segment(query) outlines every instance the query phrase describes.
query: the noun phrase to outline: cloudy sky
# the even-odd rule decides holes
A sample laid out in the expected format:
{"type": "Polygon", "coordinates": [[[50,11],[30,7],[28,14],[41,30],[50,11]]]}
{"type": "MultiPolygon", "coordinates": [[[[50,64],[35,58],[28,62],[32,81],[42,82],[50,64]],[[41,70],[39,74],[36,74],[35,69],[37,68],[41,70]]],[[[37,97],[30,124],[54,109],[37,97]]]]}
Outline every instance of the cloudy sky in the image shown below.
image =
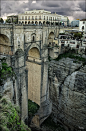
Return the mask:
{"type": "Polygon", "coordinates": [[[6,18],[7,15],[12,15],[24,13],[26,10],[41,9],[47,10],[48,11],[55,12],[60,15],[64,15],[69,17],[68,18],[71,20],[76,19],[82,19],[86,18],[86,0],[51,0],[53,1],[49,0],[1,0],[1,5],[0,3],[1,7],[0,6],[1,13],[1,17],[6,18]]]}

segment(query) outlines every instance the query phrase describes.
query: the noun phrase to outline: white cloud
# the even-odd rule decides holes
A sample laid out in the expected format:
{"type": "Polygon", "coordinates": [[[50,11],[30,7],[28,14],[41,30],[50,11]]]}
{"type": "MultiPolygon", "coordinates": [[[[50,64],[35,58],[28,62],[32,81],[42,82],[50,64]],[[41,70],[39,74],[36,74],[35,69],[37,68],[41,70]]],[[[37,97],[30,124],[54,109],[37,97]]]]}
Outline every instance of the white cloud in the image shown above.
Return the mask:
{"type": "Polygon", "coordinates": [[[85,15],[84,14],[86,13],[85,10],[85,0],[81,1],[83,0],[71,0],[73,1],[67,0],[63,0],[65,1],[59,0],[51,0],[53,1],[49,0],[28,0],[22,1],[24,0],[20,1],[22,0],[4,0],[2,1],[1,2],[1,15],[4,16],[9,15],[13,13],[16,14],[20,14],[25,12],[25,10],[40,9],[42,9],[47,10],[52,12],[56,12],[61,15],[65,15],[69,17],[71,19],[78,19],[76,18],[82,19],[82,16],[84,19],[85,15]]]}
{"type": "Polygon", "coordinates": [[[34,3],[36,3],[36,1],[31,2],[34,3]]]}

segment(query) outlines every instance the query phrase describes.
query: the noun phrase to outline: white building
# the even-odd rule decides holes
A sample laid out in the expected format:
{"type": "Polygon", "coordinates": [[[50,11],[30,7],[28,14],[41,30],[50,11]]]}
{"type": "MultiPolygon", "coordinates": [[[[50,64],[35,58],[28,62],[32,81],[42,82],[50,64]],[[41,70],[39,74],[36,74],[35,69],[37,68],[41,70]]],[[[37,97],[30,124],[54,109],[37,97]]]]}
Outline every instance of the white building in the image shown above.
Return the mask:
{"type": "Polygon", "coordinates": [[[82,19],[81,21],[80,19],[79,26],[79,31],[84,31],[82,32],[86,33],[86,19],[82,19]]]}
{"type": "Polygon", "coordinates": [[[73,20],[71,23],[71,27],[77,27],[75,26],[79,27],[79,20],[73,20]]]}
{"type": "Polygon", "coordinates": [[[18,17],[18,23],[31,24],[39,24],[37,25],[42,24],[48,24],[53,25],[51,24],[55,25],[58,25],[58,22],[64,21],[64,18],[68,19],[67,18],[66,16],[64,17],[59,15],[55,13],[53,15],[50,11],[40,10],[33,10],[31,11],[25,11],[25,13],[23,14],[19,14],[18,17]],[[63,19],[61,18],[63,17],[63,19]]]}

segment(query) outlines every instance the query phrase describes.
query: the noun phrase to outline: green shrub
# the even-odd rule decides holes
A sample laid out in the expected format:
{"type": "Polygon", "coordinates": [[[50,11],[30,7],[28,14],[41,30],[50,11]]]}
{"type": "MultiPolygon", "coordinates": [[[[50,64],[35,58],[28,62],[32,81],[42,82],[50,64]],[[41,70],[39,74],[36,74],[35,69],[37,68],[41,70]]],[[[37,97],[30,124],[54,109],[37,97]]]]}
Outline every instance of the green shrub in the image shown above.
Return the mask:
{"type": "Polygon", "coordinates": [[[62,54],[61,54],[55,59],[53,60],[59,61],[60,59],[70,57],[68,58],[76,59],[74,61],[78,62],[81,61],[84,63],[86,61],[85,58],[78,56],[77,56],[76,52],[75,54],[73,50],[73,52],[71,51],[67,52],[66,52],[62,54]]]}
{"type": "Polygon", "coordinates": [[[7,64],[7,62],[6,64],[3,60],[2,63],[2,69],[0,69],[0,73],[1,77],[0,80],[0,87],[5,79],[6,80],[9,76],[10,77],[12,78],[13,76],[16,77],[14,71],[13,71],[11,66],[10,68],[7,64]]]}
{"type": "Polygon", "coordinates": [[[0,101],[0,131],[31,131],[24,123],[22,120],[21,122],[19,109],[18,107],[13,105],[6,100],[5,98],[1,98],[0,101]]]}
{"type": "Polygon", "coordinates": [[[34,102],[33,102],[30,100],[28,100],[28,111],[29,115],[33,115],[32,116],[36,113],[39,108],[39,105],[34,102]]]}

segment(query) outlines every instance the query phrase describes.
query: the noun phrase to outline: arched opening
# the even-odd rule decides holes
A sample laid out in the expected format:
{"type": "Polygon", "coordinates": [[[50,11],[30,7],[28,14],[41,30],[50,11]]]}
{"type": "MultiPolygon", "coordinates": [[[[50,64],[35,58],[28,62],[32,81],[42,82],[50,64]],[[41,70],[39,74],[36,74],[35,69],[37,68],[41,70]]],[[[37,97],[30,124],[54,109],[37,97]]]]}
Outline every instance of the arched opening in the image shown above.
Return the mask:
{"type": "Polygon", "coordinates": [[[34,24],[34,21],[32,21],[32,24],[34,24]]]}
{"type": "Polygon", "coordinates": [[[45,23],[48,25],[50,25],[50,22],[48,21],[45,23]]]}
{"type": "Polygon", "coordinates": [[[52,27],[54,24],[54,22],[51,22],[52,27]]]}
{"type": "Polygon", "coordinates": [[[27,24],[27,21],[25,21],[25,24],[27,24]]]}
{"type": "Polygon", "coordinates": [[[33,36],[33,41],[32,39],[33,43],[35,40],[35,36],[33,36]]]}
{"type": "Polygon", "coordinates": [[[39,21],[39,25],[41,25],[41,21],[39,21]]]}
{"type": "Polygon", "coordinates": [[[28,24],[30,24],[30,21],[28,21],[28,24]]]}
{"type": "Polygon", "coordinates": [[[38,23],[36,20],[35,22],[36,26],[38,23]]]}
{"type": "Polygon", "coordinates": [[[82,32],[84,30],[84,26],[82,26],[82,32]]]}
{"type": "Polygon", "coordinates": [[[3,54],[7,54],[11,55],[12,54],[10,45],[11,45],[9,41],[9,39],[6,35],[2,34],[0,34],[0,53],[3,54]]]}
{"type": "Polygon", "coordinates": [[[54,37],[54,32],[50,32],[48,39],[54,39],[55,35],[54,37]]]}
{"type": "Polygon", "coordinates": [[[28,71],[28,99],[29,99],[34,102],[38,104],[39,106],[40,104],[40,92],[41,78],[41,66],[42,65],[38,64],[38,62],[40,58],[40,53],[38,49],[39,48],[33,47],[35,48],[31,48],[28,53],[28,59],[26,63],[28,71]]]}
{"type": "Polygon", "coordinates": [[[28,53],[29,57],[32,57],[40,59],[40,55],[39,50],[35,47],[31,49],[30,49],[28,53]]]}
{"type": "Polygon", "coordinates": [[[54,39],[54,33],[52,32],[51,31],[48,37],[48,44],[49,42],[48,46],[52,47],[50,48],[48,48],[48,52],[49,58],[50,60],[50,57],[54,58],[54,54],[52,48],[53,46],[54,48],[54,42],[55,44],[54,39]]]}
{"type": "Polygon", "coordinates": [[[44,26],[45,25],[45,21],[43,21],[44,26]]]}

